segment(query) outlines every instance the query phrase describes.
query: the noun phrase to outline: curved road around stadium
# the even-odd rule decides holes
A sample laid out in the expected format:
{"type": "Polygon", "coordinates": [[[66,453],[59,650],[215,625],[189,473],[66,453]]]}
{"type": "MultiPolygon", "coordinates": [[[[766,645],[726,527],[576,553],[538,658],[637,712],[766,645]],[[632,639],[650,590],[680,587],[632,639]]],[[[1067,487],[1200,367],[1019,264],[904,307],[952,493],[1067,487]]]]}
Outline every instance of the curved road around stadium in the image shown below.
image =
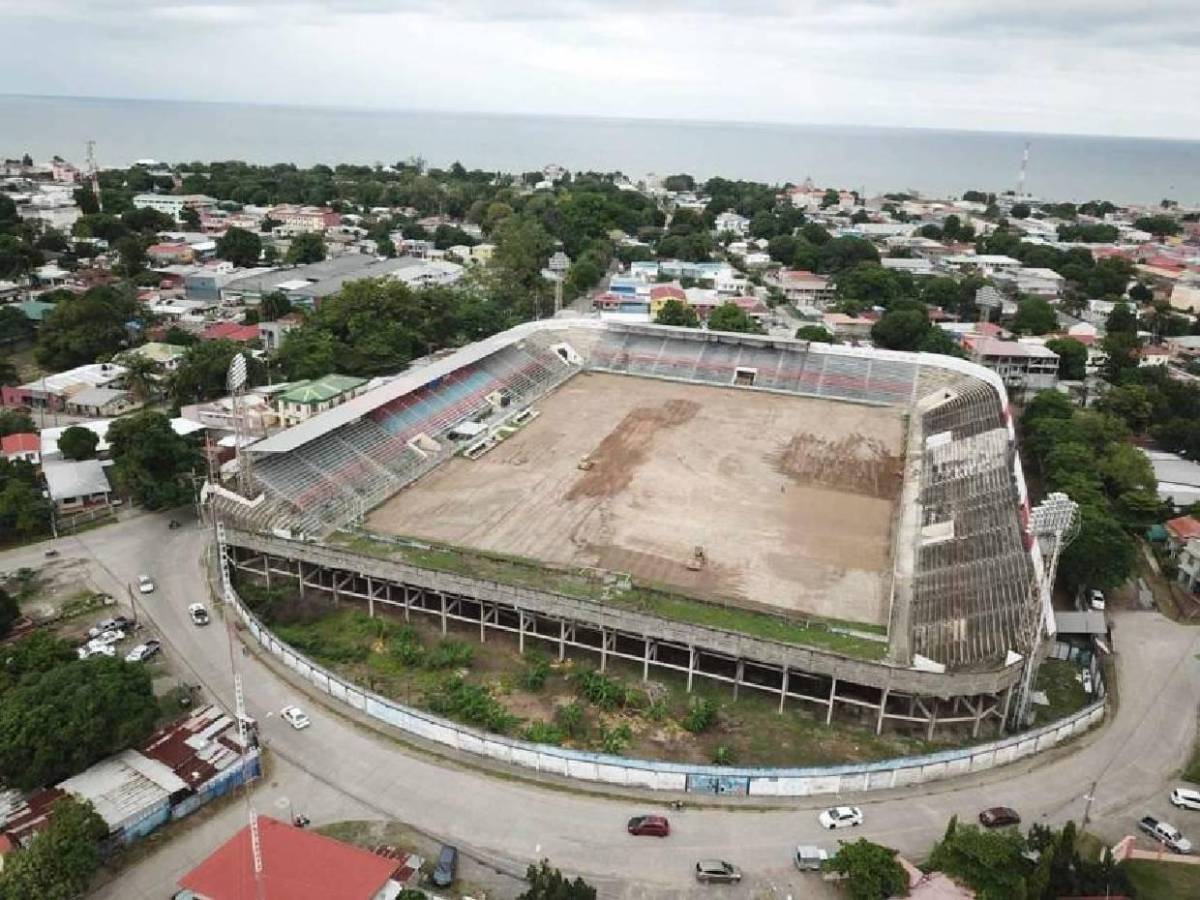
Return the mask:
{"type": "MultiPolygon", "coordinates": [[[[155,594],[138,598],[140,610],[163,635],[166,650],[224,703],[232,705],[231,656],[243,671],[247,710],[259,719],[271,750],[360,805],[457,844],[473,857],[513,873],[543,855],[566,870],[586,875],[608,896],[673,896],[694,889],[690,868],[697,858],[716,855],[741,865],[748,878],[737,891],[792,893],[804,882],[790,865],[789,851],[796,843],[834,843],[816,821],[816,812],[836,799],[828,796],[750,808],[736,801],[671,813],[674,834],[667,840],[633,839],[622,828],[627,815],[662,807],[662,798],[615,797],[553,788],[458,765],[413,751],[326,708],[230,644],[224,627],[193,627],[186,615],[187,603],[209,599],[201,559],[210,534],[193,524],[169,532],[163,516],[143,515],[54,543],[64,557],[90,557],[100,564],[109,583],[96,586],[123,597],[140,572],[150,573],[159,586],[155,594]],[[290,701],[302,704],[314,722],[311,728],[296,733],[278,719],[277,711],[290,701]]],[[[1006,804],[1020,810],[1026,823],[1080,821],[1089,810],[1093,830],[1110,841],[1134,832],[1136,819],[1145,812],[1167,813],[1166,791],[1185,760],[1196,733],[1196,697],[1200,695],[1200,630],[1177,625],[1153,612],[1115,612],[1114,636],[1118,653],[1119,705],[1105,725],[1063,749],[975,776],[925,786],[840,799],[862,806],[866,824],[836,837],[866,837],[920,858],[941,834],[951,814],[969,820],[983,807],[1006,804]]],[[[3,568],[41,564],[45,544],[3,554],[3,568]]]]}

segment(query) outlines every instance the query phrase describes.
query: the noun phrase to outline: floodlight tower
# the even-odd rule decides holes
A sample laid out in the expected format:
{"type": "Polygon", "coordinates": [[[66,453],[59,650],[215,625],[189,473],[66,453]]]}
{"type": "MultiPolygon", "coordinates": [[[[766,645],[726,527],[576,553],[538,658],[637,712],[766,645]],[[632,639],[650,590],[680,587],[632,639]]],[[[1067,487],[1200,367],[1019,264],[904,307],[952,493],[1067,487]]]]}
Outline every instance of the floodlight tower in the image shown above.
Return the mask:
{"type": "Polygon", "coordinates": [[[90,183],[91,189],[96,201],[98,210],[101,208],[101,197],[99,181],[99,170],[95,158],[94,150],[95,146],[95,141],[89,139],[86,144],[87,150],[87,161],[88,176],[90,183]]]}
{"type": "Polygon", "coordinates": [[[1056,634],[1052,604],[1052,593],[1061,551],[1074,540],[1079,530],[1079,505],[1065,494],[1057,492],[1048,495],[1044,501],[1032,510],[1030,528],[1037,542],[1042,570],[1034,574],[1032,593],[1036,595],[1036,610],[1031,617],[1027,642],[1025,668],[1021,679],[1017,703],[1013,714],[1015,724],[1024,723],[1028,713],[1043,640],[1056,634]]]}
{"type": "MultiPolygon", "coordinates": [[[[979,326],[976,331],[982,339],[982,325],[990,321],[991,310],[1001,308],[1003,303],[1002,298],[996,289],[990,285],[984,285],[977,290],[975,296],[975,304],[979,310],[979,326]]],[[[977,338],[973,358],[976,363],[980,362],[979,340],[977,338]]]]}
{"type": "Polygon", "coordinates": [[[1030,143],[1026,141],[1024,147],[1017,188],[1017,198],[1025,197],[1027,170],[1030,153],[1030,143]]]}
{"type": "Polygon", "coordinates": [[[251,466],[250,455],[244,451],[249,439],[246,424],[245,388],[248,374],[246,356],[240,352],[233,356],[227,372],[227,385],[231,395],[235,435],[235,450],[238,463],[238,486],[243,495],[248,496],[252,489],[251,466]]]}
{"type": "Polygon", "coordinates": [[[570,258],[562,251],[558,250],[549,258],[548,269],[552,272],[555,286],[554,315],[557,315],[562,310],[563,286],[565,274],[569,267],[571,262],[570,258]]]}

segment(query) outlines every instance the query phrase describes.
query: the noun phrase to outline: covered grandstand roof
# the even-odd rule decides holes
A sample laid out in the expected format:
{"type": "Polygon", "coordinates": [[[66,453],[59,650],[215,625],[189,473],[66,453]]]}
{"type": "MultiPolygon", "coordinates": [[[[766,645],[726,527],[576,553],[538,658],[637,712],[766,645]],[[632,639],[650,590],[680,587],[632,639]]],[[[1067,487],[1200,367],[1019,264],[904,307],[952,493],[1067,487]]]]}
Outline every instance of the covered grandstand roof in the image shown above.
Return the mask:
{"type": "Polygon", "coordinates": [[[452,373],[538,331],[560,328],[565,326],[603,328],[598,320],[580,318],[565,322],[559,319],[530,322],[472,344],[446,357],[433,361],[427,366],[404,373],[390,382],[284,431],[253,444],[249,449],[255,453],[279,453],[292,451],[317,438],[350,423],[391,402],[452,373]]]}

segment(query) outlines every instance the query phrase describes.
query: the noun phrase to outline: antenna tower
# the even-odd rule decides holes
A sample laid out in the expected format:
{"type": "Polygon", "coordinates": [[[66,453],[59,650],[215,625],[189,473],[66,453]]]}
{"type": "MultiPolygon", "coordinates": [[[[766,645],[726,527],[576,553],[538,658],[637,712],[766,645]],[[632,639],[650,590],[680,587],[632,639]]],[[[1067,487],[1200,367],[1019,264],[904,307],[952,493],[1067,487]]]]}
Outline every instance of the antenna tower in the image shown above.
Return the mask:
{"type": "Polygon", "coordinates": [[[100,208],[101,198],[99,180],[99,171],[94,152],[95,144],[94,140],[89,139],[86,144],[87,150],[87,162],[88,176],[92,192],[96,200],[97,208],[100,208]]]}
{"type": "Polygon", "coordinates": [[[1017,189],[1017,197],[1020,198],[1026,196],[1026,184],[1027,170],[1030,153],[1030,144],[1027,140],[1024,145],[1017,189]]]}
{"type": "Polygon", "coordinates": [[[233,356],[227,374],[227,385],[231,394],[235,435],[235,450],[238,463],[238,486],[243,495],[248,496],[253,487],[250,455],[245,452],[245,445],[250,441],[246,420],[245,392],[247,377],[247,362],[244,354],[238,353],[233,356]]]}

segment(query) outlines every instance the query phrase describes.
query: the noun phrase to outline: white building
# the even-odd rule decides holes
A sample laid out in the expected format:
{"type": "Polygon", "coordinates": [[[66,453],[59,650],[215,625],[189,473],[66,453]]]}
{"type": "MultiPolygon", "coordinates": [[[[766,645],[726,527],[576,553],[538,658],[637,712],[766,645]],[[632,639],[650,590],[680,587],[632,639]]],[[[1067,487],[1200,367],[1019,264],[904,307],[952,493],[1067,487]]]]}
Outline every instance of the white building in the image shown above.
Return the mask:
{"type": "Polygon", "coordinates": [[[190,208],[200,210],[216,205],[217,199],[205,195],[139,194],[133,198],[133,205],[137,208],[147,208],[152,209],[179,220],[184,210],[190,208]]]}
{"type": "Polygon", "coordinates": [[[716,233],[730,232],[740,237],[744,236],[748,233],[750,220],[732,211],[725,211],[715,216],[714,227],[716,233]]]}

